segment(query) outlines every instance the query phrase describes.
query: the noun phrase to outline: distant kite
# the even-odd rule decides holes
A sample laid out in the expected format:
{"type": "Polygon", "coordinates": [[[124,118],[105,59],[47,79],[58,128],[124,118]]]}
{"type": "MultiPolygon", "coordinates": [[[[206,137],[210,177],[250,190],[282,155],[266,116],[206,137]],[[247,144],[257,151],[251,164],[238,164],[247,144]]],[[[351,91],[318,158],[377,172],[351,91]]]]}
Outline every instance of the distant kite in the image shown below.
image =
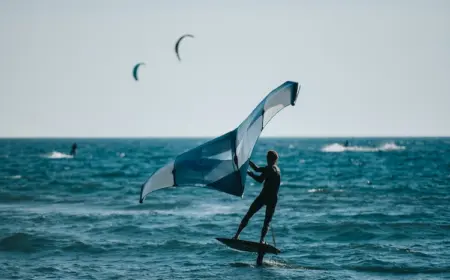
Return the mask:
{"type": "Polygon", "coordinates": [[[133,76],[136,81],[138,81],[138,77],[137,73],[139,68],[141,65],[145,65],[145,63],[141,63],[143,62],[136,64],[133,69],[133,76]]]}
{"type": "Polygon", "coordinates": [[[182,40],[186,37],[189,37],[194,38],[194,36],[190,34],[186,34],[182,36],[177,40],[175,47],[175,51],[178,59],[180,62],[181,60],[179,53],[179,45],[182,40]]]}

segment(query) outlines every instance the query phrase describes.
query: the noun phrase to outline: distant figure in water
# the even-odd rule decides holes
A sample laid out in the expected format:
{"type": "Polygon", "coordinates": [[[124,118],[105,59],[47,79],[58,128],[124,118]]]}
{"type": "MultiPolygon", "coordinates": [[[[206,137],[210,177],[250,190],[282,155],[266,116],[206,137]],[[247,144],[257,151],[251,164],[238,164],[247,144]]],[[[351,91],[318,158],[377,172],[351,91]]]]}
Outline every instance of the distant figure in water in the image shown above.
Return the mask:
{"type": "Polygon", "coordinates": [[[347,139],[344,144],[344,147],[348,147],[349,143],[347,139]]]}
{"type": "Polygon", "coordinates": [[[73,143],[70,154],[71,156],[75,156],[76,155],[77,145],[76,143],[73,143]]]}

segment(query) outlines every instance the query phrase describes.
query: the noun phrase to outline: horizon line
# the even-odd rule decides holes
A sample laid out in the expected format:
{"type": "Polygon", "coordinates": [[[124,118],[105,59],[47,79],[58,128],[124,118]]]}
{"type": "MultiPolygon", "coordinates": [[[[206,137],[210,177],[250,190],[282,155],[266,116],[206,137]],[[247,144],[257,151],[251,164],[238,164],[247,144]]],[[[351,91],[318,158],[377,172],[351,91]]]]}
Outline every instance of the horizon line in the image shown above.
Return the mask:
{"type": "MultiPolygon", "coordinates": [[[[213,139],[219,136],[0,136],[0,139],[213,139]]],[[[450,135],[360,135],[356,136],[342,135],[314,135],[292,136],[284,135],[282,136],[262,136],[258,139],[262,139],[266,138],[271,139],[275,138],[282,139],[311,139],[340,138],[346,139],[351,138],[450,138],[450,135]]]]}

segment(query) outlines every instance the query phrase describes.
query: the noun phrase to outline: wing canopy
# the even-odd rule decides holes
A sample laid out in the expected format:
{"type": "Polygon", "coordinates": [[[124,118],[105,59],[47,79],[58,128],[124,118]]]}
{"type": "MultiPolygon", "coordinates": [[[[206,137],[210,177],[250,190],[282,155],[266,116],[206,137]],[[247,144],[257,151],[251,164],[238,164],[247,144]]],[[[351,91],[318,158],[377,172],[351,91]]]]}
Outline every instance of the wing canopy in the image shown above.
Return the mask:
{"type": "Polygon", "coordinates": [[[289,105],[295,105],[300,87],[298,83],[288,81],[272,91],[265,97],[245,120],[235,129],[177,156],[175,160],[159,169],[142,185],[140,197],[141,204],[150,192],[167,187],[180,186],[202,186],[218,190],[238,197],[243,195],[249,161],[254,147],[263,129],[276,114],[289,105]]]}
{"type": "Polygon", "coordinates": [[[133,67],[133,76],[136,81],[138,81],[138,70],[141,65],[145,65],[146,64],[142,62],[137,64],[133,67]]]}
{"type": "Polygon", "coordinates": [[[179,47],[180,43],[183,39],[187,37],[194,38],[194,36],[190,34],[186,34],[182,36],[177,40],[177,41],[175,45],[175,50],[178,60],[181,61],[181,58],[179,52],[179,47]]]}

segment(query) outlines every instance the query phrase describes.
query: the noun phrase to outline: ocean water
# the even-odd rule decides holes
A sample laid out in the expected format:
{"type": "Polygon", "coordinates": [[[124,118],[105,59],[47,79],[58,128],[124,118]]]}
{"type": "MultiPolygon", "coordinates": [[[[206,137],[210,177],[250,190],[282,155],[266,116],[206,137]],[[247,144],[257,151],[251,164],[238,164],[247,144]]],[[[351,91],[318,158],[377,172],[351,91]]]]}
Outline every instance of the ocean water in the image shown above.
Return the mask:
{"type": "MultiPolygon", "coordinates": [[[[248,178],[244,198],[235,197],[217,191],[195,187],[163,189],[150,194],[143,204],[139,204],[140,186],[153,171],[180,153],[205,141],[205,139],[76,139],[79,149],[75,159],[68,155],[73,140],[55,139],[0,139],[0,279],[445,279],[450,277],[450,138],[366,139],[351,139],[348,147],[341,146],[345,139],[289,139],[261,138],[255,148],[252,159],[263,165],[267,149],[275,149],[279,152],[282,175],[278,206],[266,240],[271,244],[274,236],[280,255],[266,255],[263,267],[255,267],[256,255],[232,250],[216,241],[214,237],[232,237],[252,201],[259,194],[260,186],[248,178]]],[[[264,209],[255,215],[241,235],[242,239],[258,241],[264,216],[264,209]]]]}

